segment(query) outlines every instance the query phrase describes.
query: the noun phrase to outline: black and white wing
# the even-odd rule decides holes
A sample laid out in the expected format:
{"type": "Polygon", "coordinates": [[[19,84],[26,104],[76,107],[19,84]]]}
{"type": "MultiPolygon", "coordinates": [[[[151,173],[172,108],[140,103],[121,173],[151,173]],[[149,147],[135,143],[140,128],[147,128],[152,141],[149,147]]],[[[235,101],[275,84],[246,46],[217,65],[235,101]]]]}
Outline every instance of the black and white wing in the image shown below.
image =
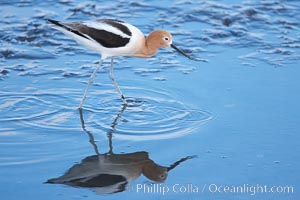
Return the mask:
{"type": "Polygon", "coordinates": [[[129,29],[124,22],[118,20],[108,19],[100,19],[92,21],[81,22],[77,22],[65,23],[50,19],[48,19],[49,22],[55,25],[57,29],[58,29],[66,34],[73,36],[74,39],[83,44],[89,47],[91,46],[90,42],[94,42],[103,47],[108,48],[117,48],[126,46],[129,42],[133,33],[129,29]]]}

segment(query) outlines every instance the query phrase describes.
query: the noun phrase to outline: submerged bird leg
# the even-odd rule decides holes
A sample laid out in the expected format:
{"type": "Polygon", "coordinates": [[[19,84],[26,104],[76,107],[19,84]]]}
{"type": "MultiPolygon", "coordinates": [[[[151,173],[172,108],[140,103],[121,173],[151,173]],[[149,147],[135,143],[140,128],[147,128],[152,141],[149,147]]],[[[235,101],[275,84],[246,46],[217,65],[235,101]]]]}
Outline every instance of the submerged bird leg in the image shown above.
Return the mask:
{"type": "Polygon", "coordinates": [[[90,87],[93,82],[94,78],[101,67],[102,65],[103,59],[100,59],[99,64],[92,74],[89,80],[83,96],[79,107],[81,109],[88,93],[88,91],[90,87]]]}
{"type": "Polygon", "coordinates": [[[111,57],[110,73],[110,78],[112,81],[112,82],[114,85],[118,93],[122,100],[124,105],[127,105],[128,104],[118,85],[116,81],[115,80],[113,70],[113,57],[111,57]]]}

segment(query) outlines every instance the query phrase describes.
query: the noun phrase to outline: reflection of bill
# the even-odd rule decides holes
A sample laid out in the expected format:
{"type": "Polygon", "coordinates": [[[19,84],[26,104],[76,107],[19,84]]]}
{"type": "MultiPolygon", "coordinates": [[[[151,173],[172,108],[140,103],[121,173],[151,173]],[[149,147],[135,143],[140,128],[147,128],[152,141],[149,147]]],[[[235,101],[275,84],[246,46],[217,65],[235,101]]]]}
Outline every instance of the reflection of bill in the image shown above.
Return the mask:
{"type": "Polygon", "coordinates": [[[91,188],[98,193],[106,194],[120,192],[125,190],[131,182],[138,178],[142,174],[150,180],[157,182],[164,182],[168,176],[168,172],[173,169],[181,163],[193,157],[191,156],[186,157],[179,160],[168,167],[161,166],[157,164],[149,158],[148,152],[143,151],[124,154],[113,154],[112,135],[120,117],[126,108],[126,106],[123,106],[112,123],[110,132],[108,132],[109,145],[109,149],[108,153],[100,154],[91,132],[86,129],[84,122],[82,110],[80,110],[80,116],[83,130],[89,135],[89,139],[94,148],[96,155],[89,156],[83,159],[80,163],[73,166],[63,175],[57,178],[49,179],[46,183],[64,184],[69,186],[91,188]]]}

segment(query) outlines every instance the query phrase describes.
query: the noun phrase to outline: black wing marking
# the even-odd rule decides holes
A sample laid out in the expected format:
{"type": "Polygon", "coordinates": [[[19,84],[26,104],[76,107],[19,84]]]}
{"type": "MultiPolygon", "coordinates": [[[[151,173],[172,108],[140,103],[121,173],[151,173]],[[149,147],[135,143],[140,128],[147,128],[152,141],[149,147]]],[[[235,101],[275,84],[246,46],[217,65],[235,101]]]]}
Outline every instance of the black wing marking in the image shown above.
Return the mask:
{"type": "MultiPolygon", "coordinates": [[[[48,19],[48,21],[71,32],[76,34],[89,40],[93,39],[97,42],[102,46],[108,48],[116,48],[125,46],[129,43],[130,39],[131,38],[125,38],[117,34],[112,33],[105,30],[101,30],[90,27],[80,22],[66,23],[61,23],[55,20],[48,19]]],[[[121,21],[114,20],[108,19],[103,19],[101,20],[97,20],[98,22],[102,22],[110,25],[118,29],[128,36],[131,36],[132,34],[128,28],[124,25],[120,23],[121,21]]]]}
{"type": "Polygon", "coordinates": [[[118,29],[124,33],[125,34],[129,36],[132,36],[132,34],[130,30],[129,30],[127,26],[126,26],[121,23],[125,23],[123,21],[111,19],[99,19],[101,20],[96,20],[102,22],[103,22],[112,26],[118,29]]]}
{"type": "Polygon", "coordinates": [[[105,30],[101,30],[86,26],[82,24],[78,26],[78,30],[83,33],[87,35],[96,41],[101,45],[107,48],[113,48],[122,47],[129,43],[130,39],[131,38],[124,38],[121,36],[117,34],[112,33],[105,30]]]}

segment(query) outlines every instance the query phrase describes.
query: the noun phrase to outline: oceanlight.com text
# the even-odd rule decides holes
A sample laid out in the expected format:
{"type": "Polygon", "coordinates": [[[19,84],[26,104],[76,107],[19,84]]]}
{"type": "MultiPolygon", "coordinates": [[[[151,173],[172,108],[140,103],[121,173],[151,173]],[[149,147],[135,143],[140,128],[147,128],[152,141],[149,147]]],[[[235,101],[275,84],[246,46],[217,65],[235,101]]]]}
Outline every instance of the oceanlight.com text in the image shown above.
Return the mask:
{"type": "Polygon", "coordinates": [[[214,183],[199,185],[191,183],[185,184],[181,184],[177,183],[172,185],[162,184],[137,184],[134,186],[132,186],[130,190],[139,193],[158,194],[165,195],[169,193],[200,193],[223,194],[243,194],[254,195],[266,193],[291,194],[294,193],[294,187],[290,185],[280,186],[279,185],[275,186],[270,186],[262,184],[250,184],[232,185],[216,184],[214,183]]]}

